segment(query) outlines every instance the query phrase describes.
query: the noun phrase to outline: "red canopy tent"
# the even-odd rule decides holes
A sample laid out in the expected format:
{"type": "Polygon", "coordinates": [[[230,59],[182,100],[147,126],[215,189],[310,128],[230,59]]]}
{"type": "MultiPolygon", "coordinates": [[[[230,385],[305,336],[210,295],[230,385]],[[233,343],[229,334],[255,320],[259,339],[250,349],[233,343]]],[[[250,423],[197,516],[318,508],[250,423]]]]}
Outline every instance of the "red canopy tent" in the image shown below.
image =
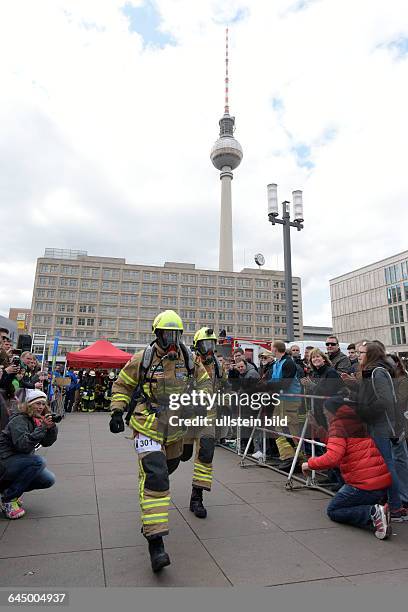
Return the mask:
{"type": "Polygon", "coordinates": [[[105,340],[99,340],[86,348],[76,352],[69,352],[66,357],[68,365],[79,368],[89,367],[96,368],[117,368],[123,365],[132,358],[132,355],[117,348],[112,344],[105,340]]]}

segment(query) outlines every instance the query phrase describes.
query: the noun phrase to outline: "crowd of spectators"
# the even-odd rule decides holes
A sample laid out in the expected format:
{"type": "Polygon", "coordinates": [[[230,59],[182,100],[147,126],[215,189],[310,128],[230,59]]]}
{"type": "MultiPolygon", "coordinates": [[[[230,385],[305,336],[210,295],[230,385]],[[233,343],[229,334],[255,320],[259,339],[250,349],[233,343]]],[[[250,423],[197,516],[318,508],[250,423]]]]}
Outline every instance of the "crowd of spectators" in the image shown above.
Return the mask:
{"type": "Polygon", "coordinates": [[[8,519],[18,519],[25,515],[22,497],[24,492],[51,487],[55,481],[55,475],[47,469],[45,458],[35,451],[39,446],[46,447],[50,446],[56,441],[58,433],[55,416],[51,414],[47,396],[43,389],[47,389],[47,377],[43,374],[35,356],[27,351],[21,354],[17,349],[13,349],[7,328],[0,328],[0,502],[1,510],[8,519]]]}
{"type": "MultiPolygon", "coordinates": [[[[382,342],[365,340],[348,346],[347,355],[341,352],[337,337],[331,336],[326,339],[326,352],[312,346],[307,346],[303,358],[299,346],[293,344],[288,351],[282,341],[273,341],[271,350],[261,349],[259,370],[240,348],[235,351],[231,360],[224,361],[230,387],[243,393],[251,385],[252,391],[279,390],[281,401],[274,413],[287,418],[287,426],[267,436],[265,455],[262,431],[255,429],[250,449],[253,459],[264,460],[286,473],[292,466],[306,411],[308,415],[307,437],[324,444],[326,449],[316,445],[312,454],[310,444],[304,442],[298,456],[297,470],[310,477],[312,470],[326,475],[326,481],[336,493],[327,510],[328,515],[332,520],[372,529],[378,539],[389,537],[392,522],[408,522],[408,374],[401,359],[397,355],[387,354],[382,342]]],[[[247,432],[242,431],[240,453],[246,451],[250,438],[247,432]]]]}

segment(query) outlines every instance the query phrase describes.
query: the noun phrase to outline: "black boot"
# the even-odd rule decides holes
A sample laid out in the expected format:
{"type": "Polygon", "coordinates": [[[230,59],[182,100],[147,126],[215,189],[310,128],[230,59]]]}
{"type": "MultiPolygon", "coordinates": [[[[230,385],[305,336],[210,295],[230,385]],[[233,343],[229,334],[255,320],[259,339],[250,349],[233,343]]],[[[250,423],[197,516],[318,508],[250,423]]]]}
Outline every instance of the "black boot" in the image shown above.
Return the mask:
{"type": "Polygon", "coordinates": [[[153,572],[158,572],[164,567],[170,565],[170,560],[169,555],[165,552],[163,540],[162,536],[159,536],[148,540],[149,551],[151,562],[153,572]]]}
{"type": "Polygon", "coordinates": [[[203,505],[203,491],[201,488],[193,486],[192,491],[190,502],[190,510],[194,513],[196,517],[201,518],[206,518],[207,514],[207,510],[203,505]]]}

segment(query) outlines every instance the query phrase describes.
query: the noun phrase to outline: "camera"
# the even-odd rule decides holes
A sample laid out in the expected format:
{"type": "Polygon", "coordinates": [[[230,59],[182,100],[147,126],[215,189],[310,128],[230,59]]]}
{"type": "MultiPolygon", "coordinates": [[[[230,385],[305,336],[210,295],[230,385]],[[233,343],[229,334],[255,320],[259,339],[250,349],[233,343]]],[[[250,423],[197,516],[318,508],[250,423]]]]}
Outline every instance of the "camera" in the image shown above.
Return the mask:
{"type": "Polygon", "coordinates": [[[11,365],[16,366],[21,366],[20,357],[16,355],[12,355],[14,356],[11,359],[11,365]]]}
{"type": "Polygon", "coordinates": [[[62,416],[54,413],[51,413],[50,416],[51,416],[51,420],[55,423],[58,423],[62,421],[62,416]]]}

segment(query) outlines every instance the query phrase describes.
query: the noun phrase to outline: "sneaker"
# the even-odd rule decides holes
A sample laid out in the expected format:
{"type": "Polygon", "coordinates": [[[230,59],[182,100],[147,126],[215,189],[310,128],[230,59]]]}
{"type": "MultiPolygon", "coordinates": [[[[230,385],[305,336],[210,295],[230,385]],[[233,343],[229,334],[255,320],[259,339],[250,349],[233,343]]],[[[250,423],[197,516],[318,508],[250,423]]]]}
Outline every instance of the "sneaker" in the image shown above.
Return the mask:
{"type": "Polygon", "coordinates": [[[21,495],[20,497],[16,498],[17,505],[18,504],[21,508],[23,505],[23,496],[21,495]]]}
{"type": "Polygon", "coordinates": [[[12,520],[21,518],[25,514],[25,510],[18,505],[17,499],[15,499],[10,502],[2,502],[2,508],[3,512],[7,518],[12,520]]]}
{"type": "Polygon", "coordinates": [[[251,455],[254,459],[258,460],[262,458],[263,458],[263,453],[261,451],[257,451],[251,455]]]}
{"type": "Polygon", "coordinates": [[[391,526],[389,520],[389,513],[388,506],[383,506],[376,504],[373,508],[374,514],[372,510],[371,519],[372,523],[374,527],[374,533],[375,537],[381,540],[387,539],[389,537],[391,530],[391,526]]]}
{"type": "Polygon", "coordinates": [[[396,522],[400,523],[403,522],[408,521],[408,512],[406,508],[402,507],[398,509],[390,511],[391,519],[392,522],[396,522]]]}

